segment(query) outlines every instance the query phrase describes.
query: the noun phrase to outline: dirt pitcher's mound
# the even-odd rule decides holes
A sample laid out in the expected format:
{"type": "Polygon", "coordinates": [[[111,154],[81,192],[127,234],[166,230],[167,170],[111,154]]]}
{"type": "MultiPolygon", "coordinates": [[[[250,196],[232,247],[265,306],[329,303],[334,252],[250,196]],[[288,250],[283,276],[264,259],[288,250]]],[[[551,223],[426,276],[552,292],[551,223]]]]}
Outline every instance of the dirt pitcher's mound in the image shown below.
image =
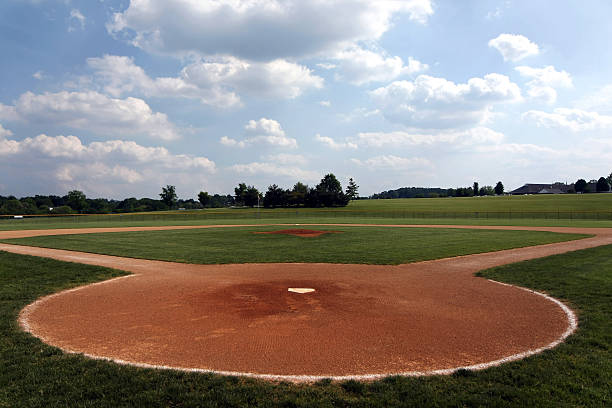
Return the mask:
{"type": "Polygon", "coordinates": [[[325,234],[336,233],[340,233],[340,231],[319,230],[301,229],[285,229],[283,230],[272,231],[256,232],[253,233],[257,234],[280,234],[297,236],[302,237],[316,237],[325,234]]]}

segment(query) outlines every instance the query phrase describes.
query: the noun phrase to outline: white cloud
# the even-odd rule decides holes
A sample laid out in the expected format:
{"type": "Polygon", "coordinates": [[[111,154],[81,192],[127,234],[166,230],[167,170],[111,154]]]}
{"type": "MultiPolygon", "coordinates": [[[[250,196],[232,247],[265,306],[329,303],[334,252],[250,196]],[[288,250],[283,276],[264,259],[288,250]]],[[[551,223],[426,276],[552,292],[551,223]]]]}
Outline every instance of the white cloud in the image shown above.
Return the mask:
{"type": "Polygon", "coordinates": [[[391,57],[384,53],[376,52],[358,47],[353,47],[339,52],[332,58],[338,61],[336,67],[338,71],[337,75],[337,79],[343,79],[355,85],[361,85],[373,82],[385,82],[393,80],[401,76],[413,74],[427,70],[428,66],[410,57],[407,64],[398,56],[391,57]]]}
{"type": "Polygon", "coordinates": [[[280,153],[281,154],[267,155],[262,157],[263,160],[270,162],[274,162],[283,165],[298,165],[302,166],[308,164],[308,159],[302,155],[298,154],[294,154],[280,153]]]}
{"type": "Polygon", "coordinates": [[[0,139],[3,139],[12,135],[13,134],[12,131],[9,130],[4,128],[2,124],[0,124],[0,139]]]}
{"type": "Polygon", "coordinates": [[[612,116],[602,115],[596,112],[585,111],[580,109],[558,108],[551,113],[534,110],[529,111],[523,114],[523,118],[535,122],[538,127],[545,127],[549,128],[553,127],[564,128],[574,132],[588,131],[602,129],[612,128],[612,116]]]}
{"type": "Polygon", "coordinates": [[[258,120],[250,120],[245,127],[245,131],[247,135],[245,139],[240,141],[224,136],[220,139],[220,143],[226,146],[242,148],[259,144],[264,144],[270,146],[285,148],[297,148],[297,139],[287,137],[279,122],[272,119],[262,118],[258,120]]]}
{"type": "Polygon", "coordinates": [[[489,112],[495,104],[519,101],[521,99],[520,88],[506,76],[493,73],[480,78],[471,78],[466,84],[456,84],[443,78],[421,75],[413,81],[396,81],[388,85],[369,92],[372,98],[386,118],[412,128],[439,129],[478,125],[485,122],[489,116],[489,112]]]}
{"type": "Polygon", "coordinates": [[[331,107],[331,102],[326,100],[322,101],[320,101],[319,104],[320,106],[327,107],[331,107]]]}
{"type": "Polygon", "coordinates": [[[313,182],[318,180],[320,176],[318,172],[307,170],[300,167],[287,165],[280,165],[275,163],[261,162],[253,162],[246,164],[236,164],[229,167],[230,170],[236,173],[244,175],[255,175],[272,176],[276,178],[280,177],[294,181],[313,182]]]}
{"type": "Polygon", "coordinates": [[[301,65],[282,60],[277,60],[265,63],[249,62],[231,57],[220,57],[194,62],[184,67],[178,77],[161,77],[153,79],[147,75],[143,69],[135,64],[131,57],[105,55],[101,58],[90,58],[87,63],[93,70],[98,83],[103,86],[104,91],[116,97],[126,93],[138,92],[148,96],[161,97],[175,97],[199,99],[202,103],[223,108],[241,105],[240,94],[244,93],[260,97],[295,99],[306,90],[323,88],[324,79],[312,74],[311,70],[301,65]]]}
{"type": "Polygon", "coordinates": [[[44,77],[44,72],[40,70],[36,72],[31,76],[34,78],[38,80],[42,80],[44,77]]]}
{"type": "Polygon", "coordinates": [[[121,34],[130,37],[133,44],[150,52],[166,54],[231,55],[252,60],[274,60],[280,58],[297,58],[342,49],[355,42],[377,40],[391,27],[393,17],[400,13],[406,13],[412,21],[424,23],[433,12],[431,0],[381,0],[377,1],[355,0],[322,0],[300,1],[270,0],[220,0],[203,2],[199,0],[149,0],[145,1],[133,1],[123,12],[115,13],[107,26],[108,31],[115,35],[121,34]]]}
{"type": "Polygon", "coordinates": [[[569,88],[573,86],[572,80],[570,74],[565,71],[557,71],[554,66],[547,66],[543,68],[535,68],[527,66],[519,66],[514,69],[519,72],[523,77],[532,78],[527,84],[528,90],[528,95],[533,99],[537,99],[542,100],[548,103],[552,103],[556,102],[557,95],[556,88],[569,88]]]}
{"type": "Polygon", "coordinates": [[[41,188],[61,191],[73,188],[83,189],[96,194],[109,194],[113,196],[120,194],[133,195],[134,184],[141,188],[158,184],[163,185],[163,181],[173,177],[177,178],[184,175],[198,178],[197,174],[209,175],[216,172],[216,167],[214,162],[205,157],[171,153],[164,147],[146,147],[132,141],[114,140],[85,144],[76,136],[49,136],[42,134],[35,137],[21,140],[0,138],[0,171],[11,173],[20,172],[19,180],[33,179],[38,183],[43,183],[41,188]]]}
{"type": "Polygon", "coordinates": [[[482,144],[498,144],[504,139],[504,135],[500,133],[485,127],[478,127],[462,131],[447,131],[432,133],[412,133],[403,131],[387,132],[363,132],[358,134],[357,137],[351,139],[351,143],[358,146],[381,148],[395,148],[407,146],[423,146],[444,144],[449,147],[470,146],[482,144]]]}
{"type": "Polygon", "coordinates": [[[77,29],[84,30],[86,22],[86,19],[84,15],[77,9],[72,9],[70,13],[69,21],[70,21],[68,29],[69,32],[73,32],[77,30],[77,29]]]}
{"type": "Polygon", "coordinates": [[[529,56],[539,54],[539,49],[538,45],[532,42],[526,37],[522,35],[510,34],[501,34],[497,37],[490,40],[488,44],[489,46],[498,50],[504,59],[504,61],[510,61],[515,62],[523,59],[529,56]]]}
{"type": "Polygon", "coordinates": [[[349,148],[351,149],[355,149],[358,147],[355,143],[349,142],[338,142],[331,138],[326,136],[322,136],[319,134],[315,134],[315,140],[321,143],[334,150],[340,150],[349,148]]]}
{"type": "Polygon", "coordinates": [[[363,160],[355,159],[351,159],[351,162],[360,166],[363,166],[373,170],[383,169],[404,170],[422,169],[424,167],[432,167],[432,163],[428,159],[422,158],[408,158],[391,155],[381,155],[363,160]]]}
{"type": "Polygon", "coordinates": [[[577,107],[585,110],[589,110],[606,113],[612,114],[612,84],[609,84],[602,87],[596,92],[591,94],[584,97],[576,103],[577,107]]]}
{"type": "Polygon", "coordinates": [[[109,136],[142,134],[154,138],[165,140],[177,139],[179,135],[175,127],[163,113],[153,112],[146,102],[138,98],[114,99],[93,91],[83,92],[64,92],[37,94],[28,91],[19,97],[14,106],[0,105],[0,119],[9,120],[19,120],[32,123],[59,125],[77,129],[83,129],[101,135],[109,136]]]}

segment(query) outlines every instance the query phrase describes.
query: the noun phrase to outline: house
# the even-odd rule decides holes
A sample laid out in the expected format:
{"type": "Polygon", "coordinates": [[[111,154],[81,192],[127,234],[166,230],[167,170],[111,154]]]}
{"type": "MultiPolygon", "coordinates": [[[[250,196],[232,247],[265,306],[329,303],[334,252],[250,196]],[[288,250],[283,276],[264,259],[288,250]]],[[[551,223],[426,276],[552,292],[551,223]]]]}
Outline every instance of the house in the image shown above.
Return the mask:
{"type": "Polygon", "coordinates": [[[526,184],[521,187],[510,192],[510,194],[514,195],[535,194],[564,194],[574,190],[574,184],[569,184],[557,182],[552,184],[526,184]]]}

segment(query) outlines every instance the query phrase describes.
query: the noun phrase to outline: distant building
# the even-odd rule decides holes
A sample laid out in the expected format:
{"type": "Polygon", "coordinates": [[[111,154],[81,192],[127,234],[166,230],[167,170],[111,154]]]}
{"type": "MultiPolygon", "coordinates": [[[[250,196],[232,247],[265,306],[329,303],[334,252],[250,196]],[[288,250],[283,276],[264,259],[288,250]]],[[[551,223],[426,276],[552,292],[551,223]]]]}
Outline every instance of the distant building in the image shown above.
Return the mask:
{"type": "Polygon", "coordinates": [[[535,194],[564,194],[574,190],[574,184],[569,184],[557,182],[552,184],[526,184],[521,187],[510,192],[510,194],[514,195],[535,194]]]}

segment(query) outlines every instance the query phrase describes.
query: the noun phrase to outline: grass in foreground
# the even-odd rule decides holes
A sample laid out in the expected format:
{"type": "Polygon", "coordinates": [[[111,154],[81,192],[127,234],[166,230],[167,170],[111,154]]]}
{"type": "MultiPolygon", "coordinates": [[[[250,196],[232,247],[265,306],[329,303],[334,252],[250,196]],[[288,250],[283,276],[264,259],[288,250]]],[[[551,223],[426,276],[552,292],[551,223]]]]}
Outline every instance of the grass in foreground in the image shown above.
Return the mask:
{"type": "Polygon", "coordinates": [[[19,310],[40,296],[65,288],[116,276],[122,273],[107,269],[0,252],[0,407],[44,407],[63,406],[92,407],[153,406],[176,407],[238,407],[245,406],[268,407],[366,407],[481,406],[514,407],[535,406],[574,407],[578,406],[597,407],[609,406],[611,398],[612,359],[609,352],[612,341],[612,245],[497,268],[483,272],[483,276],[530,287],[567,300],[580,315],[579,331],[557,348],[525,360],[478,372],[459,372],[452,376],[417,378],[392,377],[372,383],[321,381],[312,385],[277,384],[245,379],[133,368],[87,359],[77,355],[66,355],[19,330],[16,320],[19,310]]]}
{"type": "Polygon", "coordinates": [[[548,232],[418,228],[342,227],[316,227],[317,230],[330,230],[339,232],[309,238],[274,234],[254,234],[258,232],[284,229],[279,227],[199,229],[190,230],[131,232],[32,237],[3,241],[8,243],[74,250],[120,256],[202,264],[219,263],[304,262],[385,264],[398,264],[557,242],[581,238],[586,235],[552,233],[548,232]]]}

